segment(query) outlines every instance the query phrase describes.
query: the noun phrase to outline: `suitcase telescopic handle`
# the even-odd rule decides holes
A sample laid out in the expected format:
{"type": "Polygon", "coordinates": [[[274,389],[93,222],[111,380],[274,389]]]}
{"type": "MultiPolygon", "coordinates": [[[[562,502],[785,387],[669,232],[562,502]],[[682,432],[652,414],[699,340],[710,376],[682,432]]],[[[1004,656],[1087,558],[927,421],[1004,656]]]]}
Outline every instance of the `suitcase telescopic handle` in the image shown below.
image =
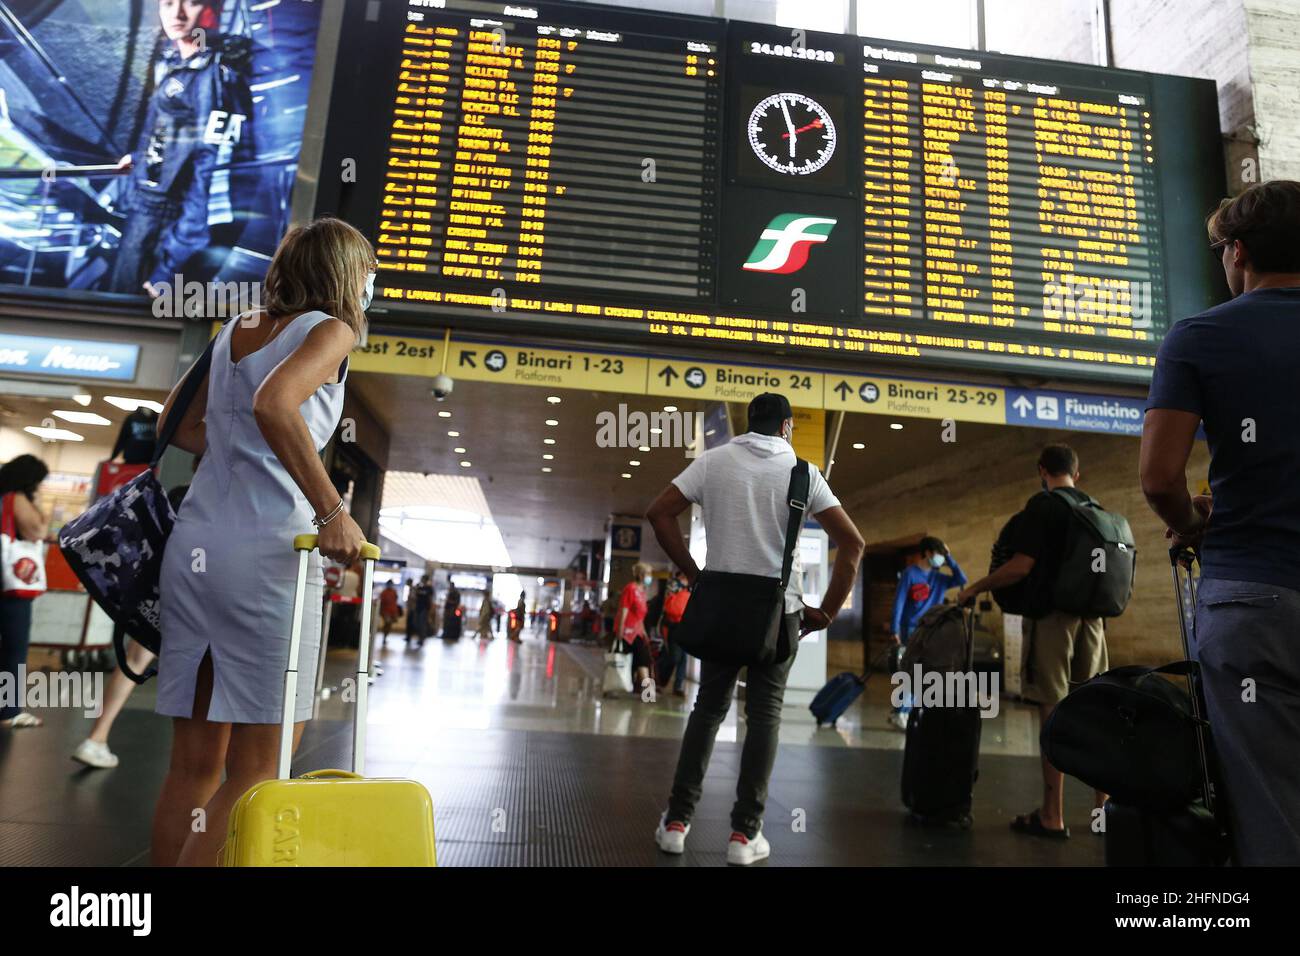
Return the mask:
{"type": "MultiPolygon", "coordinates": [[[[1175,546],[1169,550],[1183,650],[1185,659],[1192,660],[1191,640],[1195,627],[1196,583],[1192,568],[1199,558],[1196,552],[1190,548],[1175,546]],[[1186,590],[1182,573],[1186,574],[1186,590]]],[[[1215,802],[1209,766],[1208,751],[1204,730],[1206,725],[1205,710],[1202,704],[1199,669],[1193,668],[1188,670],[1186,677],[1195,729],[1204,796],[1207,808],[1211,813],[1215,813],[1215,802]]]]}
{"type": "MultiPolygon", "coordinates": [[[[318,534],[301,534],[294,537],[293,546],[299,557],[287,666],[285,671],[278,770],[278,779],[288,779],[290,775],[294,718],[306,588],[306,581],[310,553],[318,547],[318,534]]],[[[379,547],[369,542],[362,544],[360,554],[363,564],[363,577],[358,661],[356,675],[356,695],[353,719],[353,772],[362,776],[364,767],[370,650],[371,595],[375,563],[381,555],[379,547]]],[[[327,651],[327,635],[321,634],[320,654],[327,651]]]]}

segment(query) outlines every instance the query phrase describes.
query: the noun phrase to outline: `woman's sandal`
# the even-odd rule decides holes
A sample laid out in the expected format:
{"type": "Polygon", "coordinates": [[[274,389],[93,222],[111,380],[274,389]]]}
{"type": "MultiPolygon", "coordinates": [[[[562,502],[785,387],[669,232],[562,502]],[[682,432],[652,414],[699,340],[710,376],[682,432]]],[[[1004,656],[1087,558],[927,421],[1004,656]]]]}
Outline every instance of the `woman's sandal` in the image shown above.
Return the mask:
{"type": "Polygon", "coordinates": [[[43,721],[27,712],[19,712],[14,718],[0,722],[0,728],[9,729],[18,729],[39,727],[43,725],[43,721]]]}
{"type": "Polygon", "coordinates": [[[1039,810],[1035,810],[1027,815],[1019,815],[1010,824],[1011,830],[1029,835],[1051,839],[1068,839],[1070,835],[1069,827],[1063,827],[1058,829],[1048,828],[1043,825],[1039,810]]]}

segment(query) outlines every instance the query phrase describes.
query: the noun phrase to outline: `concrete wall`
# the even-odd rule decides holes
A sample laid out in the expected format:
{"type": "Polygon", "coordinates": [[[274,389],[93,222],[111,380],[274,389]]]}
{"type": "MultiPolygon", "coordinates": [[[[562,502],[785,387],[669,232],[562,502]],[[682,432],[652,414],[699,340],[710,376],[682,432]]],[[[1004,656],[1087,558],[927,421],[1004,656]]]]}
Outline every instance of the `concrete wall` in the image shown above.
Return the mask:
{"type": "Polygon", "coordinates": [[[1300,99],[1300,3],[1295,0],[1247,0],[1245,7],[1246,31],[1249,37],[1249,68],[1254,104],[1254,123],[1259,142],[1260,179],[1300,179],[1300,122],[1297,118],[1296,106],[1300,99]]]}
{"type": "MultiPolygon", "coordinates": [[[[1181,656],[1163,526],[1148,509],[1138,486],[1138,439],[1009,427],[992,440],[963,446],[960,439],[927,467],[905,472],[842,499],[869,545],[925,531],[942,537],[973,581],[987,572],[991,545],[1003,524],[1039,487],[1034,463],[1043,444],[1064,440],[1080,454],[1081,487],[1107,508],[1124,514],[1131,522],[1138,548],[1138,570],[1134,596],[1125,614],[1106,625],[1112,665],[1167,662],[1181,656]]],[[[861,643],[837,640],[831,644],[835,659],[827,669],[835,671],[861,663],[861,643]]],[[[1204,443],[1197,444],[1188,473],[1189,486],[1195,494],[1208,469],[1208,453],[1204,443]]],[[[1000,635],[1001,617],[996,610],[987,621],[1000,635]]]]}

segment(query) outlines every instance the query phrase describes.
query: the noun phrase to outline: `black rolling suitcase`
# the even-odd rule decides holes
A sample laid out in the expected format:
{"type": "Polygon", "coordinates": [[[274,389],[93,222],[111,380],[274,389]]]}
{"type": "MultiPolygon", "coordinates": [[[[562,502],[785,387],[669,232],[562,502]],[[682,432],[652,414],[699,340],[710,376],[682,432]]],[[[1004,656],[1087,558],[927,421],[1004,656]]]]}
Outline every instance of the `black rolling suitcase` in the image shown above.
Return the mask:
{"type": "MultiPolygon", "coordinates": [[[[971,811],[973,787],[978,775],[978,760],[981,730],[981,718],[978,706],[926,708],[914,706],[907,724],[902,776],[902,799],[913,821],[921,824],[969,828],[972,822],[971,811]]],[[[963,611],[966,639],[966,668],[969,673],[973,668],[973,611],[963,611]]]]}
{"type": "MultiPolygon", "coordinates": [[[[1200,722],[1205,712],[1199,678],[1191,671],[1187,676],[1192,714],[1197,719],[1196,738],[1201,773],[1200,792],[1194,800],[1185,806],[1168,809],[1145,808],[1109,800],[1105,806],[1105,861],[1107,866],[1222,866],[1229,856],[1229,843],[1222,821],[1222,805],[1215,791],[1211,750],[1200,722]]],[[[1184,658],[1191,659],[1189,627],[1194,627],[1195,587],[1192,564],[1196,557],[1191,552],[1174,549],[1170,553],[1184,658]],[[1185,587],[1180,568],[1187,574],[1185,587]]]]}

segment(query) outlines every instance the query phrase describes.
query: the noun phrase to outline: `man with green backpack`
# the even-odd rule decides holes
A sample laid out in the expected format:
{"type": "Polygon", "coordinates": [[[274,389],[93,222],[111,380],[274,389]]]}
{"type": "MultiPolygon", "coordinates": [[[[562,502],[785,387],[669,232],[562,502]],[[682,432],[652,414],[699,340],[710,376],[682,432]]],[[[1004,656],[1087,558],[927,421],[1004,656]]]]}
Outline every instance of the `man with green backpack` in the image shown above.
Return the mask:
{"type": "MultiPolygon", "coordinates": [[[[958,603],[967,604],[983,591],[992,591],[1004,612],[1021,614],[1027,619],[1034,679],[1043,723],[1068,692],[1070,683],[1086,681],[1109,668],[1103,620],[1123,613],[1132,592],[1136,553],[1131,529],[1123,516],[1108,512],[1076,486],[1079,475],[1078,456],[1067,444],[1052,444],[1043,449],[1037,464],[1042,487],[1005,526],[993,550],[995,559],[988,575],[959,592],[958,603]]],[[[1063,774],[1042,757],[1044,792],[1042,807],[1014,820],[1011,828],[1032,835],[1064,839],[1070,835],[1063,821],[1063,774]]],[[[1097,806],[1104,804],[1105,794],[1097,793],[1097,806]]]]}

